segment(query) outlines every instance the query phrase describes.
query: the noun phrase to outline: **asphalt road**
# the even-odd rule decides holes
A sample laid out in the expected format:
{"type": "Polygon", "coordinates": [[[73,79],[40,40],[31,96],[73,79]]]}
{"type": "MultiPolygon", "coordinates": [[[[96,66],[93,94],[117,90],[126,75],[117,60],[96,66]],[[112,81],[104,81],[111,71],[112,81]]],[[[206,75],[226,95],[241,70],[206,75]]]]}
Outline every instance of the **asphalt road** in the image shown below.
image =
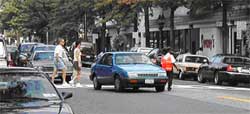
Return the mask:
{"type": "Polygon", "coordinates": [[[102,90],[97,91],[93,89],[92,82],[88,78],[90,70],[87,68],[83,68],[81,82],[84,87],[78,88],[71,87],[69,88],[62,88],[58,86],[59,90],[62,91],[72,92],[74,96],[66,101],[73,107],[75,114],[250,114],[250,85],[243,84],[236,87],[232,87],[225,84],[222,86],[217,86],[211,83],[201,84],[191,80],[183,81],[175,79],[173,89],[171,92],[166,91],[161,93],[157,93],[153,88],[140,89],[139,91],[127,90],[125,92],[119,93],[115,92],[113,86],[104,86],[102,90]]]}

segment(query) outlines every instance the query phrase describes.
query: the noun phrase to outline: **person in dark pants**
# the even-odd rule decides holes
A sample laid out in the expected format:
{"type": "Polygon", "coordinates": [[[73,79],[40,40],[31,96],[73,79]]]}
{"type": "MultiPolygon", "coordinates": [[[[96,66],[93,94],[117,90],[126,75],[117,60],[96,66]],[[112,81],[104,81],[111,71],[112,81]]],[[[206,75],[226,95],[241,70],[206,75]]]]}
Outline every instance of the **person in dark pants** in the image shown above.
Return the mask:
{"type": "Polygon", "coordinates": [[[168,91],[171,91],[172,89],[173,72],[173,66],[176,67],[174,63],[176,62],[174,61],[176,61],[174,57],[171,53],[171,49],[169,46],[168,48],[164,48],[162,52],[163,54],[162,59],[161,57],[161,62],[162,68],[166,70],[166,71],[168,78],[169,82],[168,80],[168,91]]]}

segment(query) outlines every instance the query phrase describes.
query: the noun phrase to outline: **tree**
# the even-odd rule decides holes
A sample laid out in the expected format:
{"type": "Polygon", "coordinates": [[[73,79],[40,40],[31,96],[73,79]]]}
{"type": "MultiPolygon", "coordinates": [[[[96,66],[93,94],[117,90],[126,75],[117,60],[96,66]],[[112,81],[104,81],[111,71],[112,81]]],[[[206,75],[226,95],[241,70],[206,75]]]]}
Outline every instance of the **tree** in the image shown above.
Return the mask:
{"type": "Polygon", "coordinates": [[[158,0],[157,4],[162,8],[165,10],[171,9],[170,10],[170,47],[174,48],[174,43],[171,42],[174,42],[174,34],[175,36],[174,31],[174,13],[178,7],[183,6],[186,4],[186,0],[158,0]]]}
{"type": "Polygon", "coordinates": [[[1,6],[3,9],[0,14],[1,16],[0,21],[1,19],[1,28],[4,29],[5,29],[13,31],[16,35],[16,37],[19,44],[19,33],[22,29],[22,25],[20,23],[23,19],[26,16],[22,15],[24,16],[19,16],[20,11],[21,12],[19,8],[21,5],[21,1],[17,0],[11,0],[7,1],[2,1],[2,6],[1,6]]]}
{"type": "Polygon", "coordinates": [[[72,38],[78,38],[79,26],[85,22],[84,20],[84,16],[85,14],[87,19],[86,26],[87,27],[93,28],[94,18],[95,15],[92,14],[94,14],[93,9],[94,5],[94,1],[92,0],[76,0],[72,1],[66,0],[59,0],[56,5],[56,7],[53,12],[53,16],[52,16],[50,25],[49,25],[51,29],[57,31],[62,31],[60,32],[59,32],[59,36],[62,36],[72,38]]]}

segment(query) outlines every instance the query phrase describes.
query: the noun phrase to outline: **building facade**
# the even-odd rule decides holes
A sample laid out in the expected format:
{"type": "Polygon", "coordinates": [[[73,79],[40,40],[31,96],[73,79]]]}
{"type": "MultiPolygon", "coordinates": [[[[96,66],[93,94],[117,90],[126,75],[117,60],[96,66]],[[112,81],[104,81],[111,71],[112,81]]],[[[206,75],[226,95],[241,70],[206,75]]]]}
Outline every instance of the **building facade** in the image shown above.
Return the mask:
{"type": "MultiPolygon", "coordinates": [[[[236,54],[245,56],[249,56],[249,51],[248,53],[250,47],[248,39],[250,39],[249,33],[250,29],[250,15],[249,11],[250,5],[244,5],[234,4],[228,11],[227,19],[228,31],[228,35],[227,40],[223,40],[222,35],[223,31],[222,22],[222,10],[217,10],[205,16],[199,17],[194,18],[189,16],[188,13],[189,9],[183,7],[179,7],[175,12],[175,16],[174,21],[175,25],[174,36],[175,36],[173,42],[170,42],[169,11],[167,10],[163,10],[158,7],[152,8],[151,12],[152,16],[150,16],[150,42],[148,47],[159,48],[170,46],[170,43],[174,44],[172,48],[176,50],[183,50],[188,51],[194,54],[201,46],[203,49],[203,55],[211,57],[212,55],[223,53],[223,45],[227,45],[227,54],[236,54]],[[160,31],[159,18],[160,14],[164,14],[164,26],[162,32],[160,31]]],[[[145,31],[144,22],[144,14],[140,12],[138,20],[139,23],[138,28],[138,32],[133,32],[133,37],[135,40],[135,46],[146,47],[145,31]]]]}

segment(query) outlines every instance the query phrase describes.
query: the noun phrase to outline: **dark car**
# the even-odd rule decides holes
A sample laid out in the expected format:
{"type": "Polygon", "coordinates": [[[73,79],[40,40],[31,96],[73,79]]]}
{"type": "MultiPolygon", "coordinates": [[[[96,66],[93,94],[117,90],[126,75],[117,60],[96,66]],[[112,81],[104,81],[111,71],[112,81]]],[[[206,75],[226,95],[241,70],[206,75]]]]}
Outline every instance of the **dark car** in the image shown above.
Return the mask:
{"type": "Polygon", "coordinates": [[[29,113],[36,114],[73,114],[73,112],[70,106],[64,100],[69,98],[72,97],[72,93],[68,93],[64,92],[60,93],[59,92],[51,82],[50,82],[45,74],[41,72],[31,68],[21,68],[14,67],[10,68],[0,68],[0,94],[1,98],[0,100],[1,114],[31,114],[29,113]]]}
{"type": "Polygon", "coordinates": [[[146,55],[151,59],[151,60],[153,63],[159,66],[161,66],[161,58],[162,54],[160,50],[161,49],[156,48],[152,50],[146,55]]]}
{"type": "Polygon", "coordinates": [[[16,66],[15,62],[14,61],[15,57],[15,53],[17,50],[17,46],[15,45],[7,45],[6,48],[7,46],[8,60],[8,66],[16,66]]]}
{"type": "Polygon", "coordinates": [[[31,55],[31,48],[32,50],[33,46],[38,45],[45,45],[41,43],[32,42],[30,43],[23,43],[19,44],[18,49],[16,53],[16,55],[15,62],[17,66],[27,66],[28,61],[29,61],[28,59],[31,55]]]}
{"type": "Polygon", "coordinates": [[[93,81],[94,87],[95,90],[101,89],[102,85],[115,85],[115,90],[117,91],[121,91],[126,88],[132,88],[136,90],[140,88],[141,87],[155,87],[155,88],[157,92],[161,92],[165,90],[165,86],[168,80],[165,70],[158,66],[153,64],[147,56],[142,53],[130,52],[107,52],[92,66],[91,71],[90,79],[93,81]]]}
{"type": "Polygon", "coordinates": [[[81,57],[82,65],[85,66],[91,66],[95,61],[95,54],[93,44],[88,42],[81,42],[81,54],[82,52],[81,57]]]}
{"type": "Polygon", "coordinates": [[[207,80],[212,81],[216,84],[219,85],[223,83],[224,82],[229,82],[229,84],[235,86],[239,83],[241,82],[246,83],[250,83],[250,58],[232,55],[227,55],[219,54],[214,56],[213,56],[210,62],[204,63],[206,64],[201,65],[200,69],[198,73],[198,81],[201,83],[205,83],[207,80]]]}
{"type": "MultiPolygon", "coordinates": [[[[30,58],[28,65],[30,67],[37,68],[41,70],[45,73],[47,73],[50,77],[53,73],[54,69],[54,51],[35,51],[33,55],[30,58]]],[[[66,53],[65,53],[62,58],[63,59],[67,70],[66,75],[66,80],[68,83],[71,79],[73,72],[73,65],[69,58],[68,57],[66,53]]],[[[62,82],[62,72],[59,70],[55,80],[58,81],[62,82]]]]}

